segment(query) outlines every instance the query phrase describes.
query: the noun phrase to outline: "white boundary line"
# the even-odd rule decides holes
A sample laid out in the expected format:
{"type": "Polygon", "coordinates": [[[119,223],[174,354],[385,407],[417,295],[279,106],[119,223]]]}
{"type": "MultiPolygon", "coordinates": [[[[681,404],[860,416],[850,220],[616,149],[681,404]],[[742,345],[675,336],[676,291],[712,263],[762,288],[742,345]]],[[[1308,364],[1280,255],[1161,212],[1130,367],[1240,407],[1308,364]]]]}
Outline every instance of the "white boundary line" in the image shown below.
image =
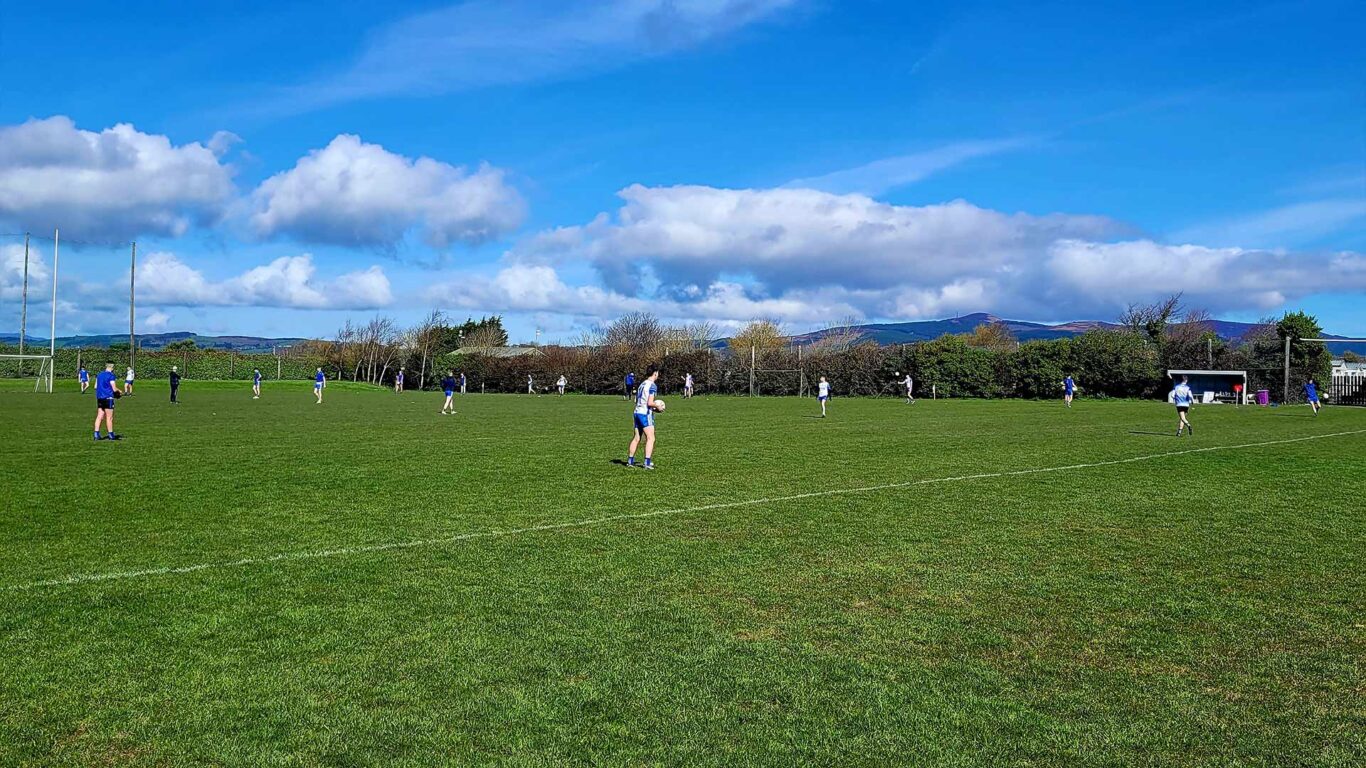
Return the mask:
{"type": "Polygon", "coordinates": [[[268,556],[127,571],[70,575],[63,578],[37,581],[3,587],[0,592],[19,591],[166,575],[175,575],[264,564],[336,557],[452,544],[476,539],[499,538],[525,534],[594,526],[613,522],[653,518],[830,496],[865,493],[944,483],[1050,473],[1104,467],[1200,453],[1244,449],[1311,441],[1366,433],[1365,429],[1326,434],[1240,444],[1203,447],[1096,462],[915,480],[868,486],[817,491],[788,495],[637,513],[622,514],[511,529],[464,533],[445,537],[308,551],[288,552],[268,556]]]}

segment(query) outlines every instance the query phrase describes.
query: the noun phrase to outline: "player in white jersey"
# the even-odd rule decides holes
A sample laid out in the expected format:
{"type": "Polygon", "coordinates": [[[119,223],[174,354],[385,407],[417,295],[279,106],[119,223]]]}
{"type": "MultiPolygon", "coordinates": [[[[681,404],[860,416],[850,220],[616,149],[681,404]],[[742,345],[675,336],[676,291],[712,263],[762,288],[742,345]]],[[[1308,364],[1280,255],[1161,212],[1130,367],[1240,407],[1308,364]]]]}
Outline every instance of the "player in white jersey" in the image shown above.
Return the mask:
{"type": "Polygon", "coordinates": [[[402,393],[404,390],[404,369],[400,368],[396,373],[395,377],[394,388],[395,393],[402,393]]]}
{"type": "Polygon", "coordinates": [[[124,395],[131,395],[133,390],[135,375],[132,367],[128,367],[126,371],[123,392],[124,395]]]}
{"type": "Polygon", "coordinates": [[[565,376],[561,374],[556,383],[557,390],[559,396],[564,396],[567,384],[567,380],[565,376]]]}
{"type": "Polygon", "coordinates": [[[645,441],[643,468],[654,469],[652,458],[655,440],[655,428],[653,419],[655,411],[655,397],[659,372],[654,370],[637,388],[633,417],[634,433],[628,449],[628,466],[635,466],[635,455],[643,436],[645,441]]]}
{"type": "Polygon", "coordinates": [[[693,397],[694,391],[694,380],[692,374],[689,373],[684,376],[684,390],[683,395],[685,398],[689,398],[693,397]]]}
{"type": "Polygon", "coordinates": [[[1182,376],[1181,382],[1175,386],[1171,394],[1172,400],[1178,413],[1178,425],[1176,434],[1178,438],[1182,435],[1183,427],[1193,436],[1193,428],[1188,419],[1188,413],[1194,400],[1194,395],[1188,384],[1188,376],[1182,376]]]}
{"type": "Polygon", "coordinates": [[[907,401],[907,404],[914,404],[913,389],[913,379],[911,375],[907,373],[902,383],[905,389],[907,401]]]}
{"type": "Polygon", "coordinates": [[[822,418],[826,417],[827,402],[830,396],[830,385],[824,376],[819,378],[817,397],[820,405],[822,418]]]}

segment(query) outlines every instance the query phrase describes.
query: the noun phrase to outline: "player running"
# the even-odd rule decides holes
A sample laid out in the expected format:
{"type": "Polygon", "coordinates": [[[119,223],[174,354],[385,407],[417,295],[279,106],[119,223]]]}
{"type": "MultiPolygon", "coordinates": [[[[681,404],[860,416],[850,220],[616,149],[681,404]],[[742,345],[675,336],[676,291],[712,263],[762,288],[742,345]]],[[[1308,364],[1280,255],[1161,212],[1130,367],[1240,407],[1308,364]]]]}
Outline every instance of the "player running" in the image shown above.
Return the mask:
{"type": "Polygon", "coordinates": [[[253,399],[260,399],[262,376],[260,369],[256,367],[253,374],[253,384],[252,388],[253,394],[253,399]]]}
{"type": "MultiPolygon", "coordinates": [[[[454,377],[454,370],[447,372],[441,383],[445,396],[445,400],[441,412],[442,415],[454,414],[456,412],[453,406],[453,398],[455,393],[456,381],[454,377]]],[[[463,393],[463,373],[460,380],[462,380],[461,387],[463,393]]]]}
{"type": "Polygon", "coordinates": [[[108,439],[115,440],[122,439],[114,431],[114,400],[120,396],[116,386],[116,376],[113,363],[109,362],[105,365],[105,370],[98,374],[96,379],[95,392],[97,403],[97,412],[94,423],[94,440],[98,441],[104,439],[100,432],[102,422],[107,422],[108,439]]]}
{"type": "Polygon", "coordinates": [[[684,389],[683,396],[686,398],[692,398],[694,395],[694,380],[691,373],[687,373],[684,378],[684,389]]]}
{"type": "Polygon", "coordinates": [[[1320,400],[1317,391],[1317,384],[1311,376],[1303,387],[1307,402],[1311,405],[1314,415],[1317,416],[1321,408],[1320,400]]]}
{"type": "Polygon", "coordinates": [[[323,391],[326,385],[326,377],[321,367],[316,368],[314,390],[316,400],[316,404],[322,404],[323,400],[323,391]]]}
{"type": "Polygon", "coordinates": [[[394,389],[395,393],[402,393],[404,390],[404,371],[402,367],[396,372],[394,389]]]}
{"type": "Polygon", "coordinates": [[[913,404],[915,401],[913,395],[913,378],[908,372],[902,382],[906,393],[907,404],[913,404]]]}
{"type": "Polygon", "coordinates": [[[1065,401],[1066,407],[1070,408],[1074,397],[1075,389],[1075,383],[1070,374],[1069,374],[1064,377],[1063,383],[1065,394],[1065,401]]]}
{"type": "Polygon", "coordinates": [[[134,370],[132,367],[128,367],[125,376],[124,382],[123,395],[130,395],[133,393],[134,379],[135,379],[134,370]]]}
{"type": "Polygon", "coordinates": [[[628,466],[636,466],[635,455],[642,436],[645,438],[644,457],[644,469],[654,469],[652,458],[655,441],[655,430],[653,418],[655,410],[655,395],[657,391],[656,382],[660,372],[655,371],[644,380],[638,388],[633,413],[634,433],[628,449],[628,466]]]}
{"type": "Polygon", "coordinates": [[[820,376],[818,386],[818,393],[817,398],[819,402],[821,410],[821,417],[824,418],[827,416],[827,402],[830,396],[830,385],[825,377],[820,376]]]}
{"type": "Polygon", "coordinates": [[[1188,384],[1188,376],[1182,376],[1181,382],[1175,386],[1171,394],[1172,400],[1175,405],[1179,418],[1176,436],[1181,437],[1183,429],[1188,430],[1193,437],[1193,428],[1188,419],[1188,414],[1194,399],[1193,393],[1188,384]]]}
{"type": "Polygon", "coordinates": [[[564,396],[567,384],[567,380],[565,376],[561,374],[556,383],[557,390],[559,396],[564,396]]]}
{"type": "Polygon", "coordinates": [[[527,378],[527,394],[534,394],[534,381],[532,375],[529,374],[527,378]]]}
{"type": "Polygon", "coordinates": [[[78,371],[78,379],[80,386],[80,392],[82,393],[86,392],[89,386],[89,374],[84,365],[81,365],[78,371]]]}

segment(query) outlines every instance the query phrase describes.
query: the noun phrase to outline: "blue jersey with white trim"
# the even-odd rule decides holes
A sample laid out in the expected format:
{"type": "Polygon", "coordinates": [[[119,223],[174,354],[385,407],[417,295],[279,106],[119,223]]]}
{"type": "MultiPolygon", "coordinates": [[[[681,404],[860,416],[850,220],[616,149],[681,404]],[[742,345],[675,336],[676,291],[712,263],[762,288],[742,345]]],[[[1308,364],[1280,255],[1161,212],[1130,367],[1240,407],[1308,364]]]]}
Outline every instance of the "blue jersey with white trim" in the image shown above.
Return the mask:
{"type": "Polygon", "coordinates": [[[1174,404],[1178,406],[1191,406],[1193,399],[1193,393],[1190,387],[1185,384],[1178,384],[1172,392],[1174,404]]]}

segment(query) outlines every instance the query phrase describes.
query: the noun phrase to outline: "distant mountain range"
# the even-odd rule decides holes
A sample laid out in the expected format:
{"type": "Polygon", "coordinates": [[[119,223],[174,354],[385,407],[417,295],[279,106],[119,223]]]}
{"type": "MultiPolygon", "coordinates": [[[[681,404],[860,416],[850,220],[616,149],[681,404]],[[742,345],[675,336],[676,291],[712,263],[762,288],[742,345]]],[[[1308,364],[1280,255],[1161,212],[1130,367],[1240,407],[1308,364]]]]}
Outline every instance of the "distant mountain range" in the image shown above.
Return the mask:
{"type": "MultiPolygon", "coordinates": [[[[1005,319],[986,313],[974,313],[949,319],[860,325],[849,328],[863,337],[885,346],[931,340],[946,334],[966,334],[981,324],[1000,321],[1006,324],[1019,341],[1072,337],[1095,329],[1119,329],[1120,325],[1099,321],[1076,321],[1054,325],[1005,319]]],[[[1258,324],[1213,319],[1210,324],[1217,335],[1229,341],[1238,341],[1258,324]]],[[[802,343],[815,342],[845,328],[821,330],[795,336],[792,340],[802,343]]],[[[1366,355],[1366,343],[1328,343],[1329,349],[1336,354],[1349,350],[1366,355]]],[[[1331,334],[1324,334],[1324,338],[1344,338],[1331,334]]]]}
{"type": "MultiPolygon", "coordinates": [[[[235,350],[241,352],[268,352],[277,347],[284,347],[307,341],[301,338],[272,338],[249,336],[204,336],[190,332],[168,332],[161,333],[137,334],[138,349],[156,350],[176,341],[192,339],[199,348],[226,350],[235,350]]],[[[72,347],[105,348],[115,344],[126,346],[128,342],[128,334],[98,334],[57,337],[56,346],[60,348],[72,347]]],[[[18,333],[0,334],[0,344],[16,345],[19,338],[18,333]]],[[[37,347],[47,347],[48,338],[39,338],[29,335],[25,344],[37,347]]]]}
{"type": "MultiPolygon", "coordinates": [[[[1005,323],[1020,341],[1071,337],[1096,329],[1118,329],[1119,325],[1100,321],[1076,321],[1053,325],[1025,321],[1007,320],[985,313],[974,313],[949,319],[856,325],[850,329],[864,337],[885,346],[931,340],[943,335],[969,333],[980,324],[1000,321],[1005,323]]],[[[159,349],[174,341],[193,339],[198,347],[246,352],[267,352],[274,348],[293,345],[307,340],[300,338],[273,338],[249,336],[204,336],[189,332],[138,334],[138,346],[143,349],[159,349]]],[[[103,334],[58,337],[57,347],[107,347],[113,344],[127,344],[127,334],[103,334]]],[[[1254,328],[1256,324],[1213,319],[1210,323],[1219,337],[1236,342],[1254,328]]],[[[1349,350],[1366,356],[1366,342],[1328,343],[1329,350],[1338,355],[1349,350]]],[[[793,342],[810,343],[846,329],[822,329],[794,336],[793,342]]],[[[18,334],[0,334],[0,344],[17,344],[18,334]]],[[[27,344],[37,347],[47,346],[47,339],[28,336],[27,344]]],[[[712,344],[718,347],[726,346],[722,338],[712,344]]],[[[1324,334],[1325,338],[1344,338],[1331,334],[1324,334]]]]}

